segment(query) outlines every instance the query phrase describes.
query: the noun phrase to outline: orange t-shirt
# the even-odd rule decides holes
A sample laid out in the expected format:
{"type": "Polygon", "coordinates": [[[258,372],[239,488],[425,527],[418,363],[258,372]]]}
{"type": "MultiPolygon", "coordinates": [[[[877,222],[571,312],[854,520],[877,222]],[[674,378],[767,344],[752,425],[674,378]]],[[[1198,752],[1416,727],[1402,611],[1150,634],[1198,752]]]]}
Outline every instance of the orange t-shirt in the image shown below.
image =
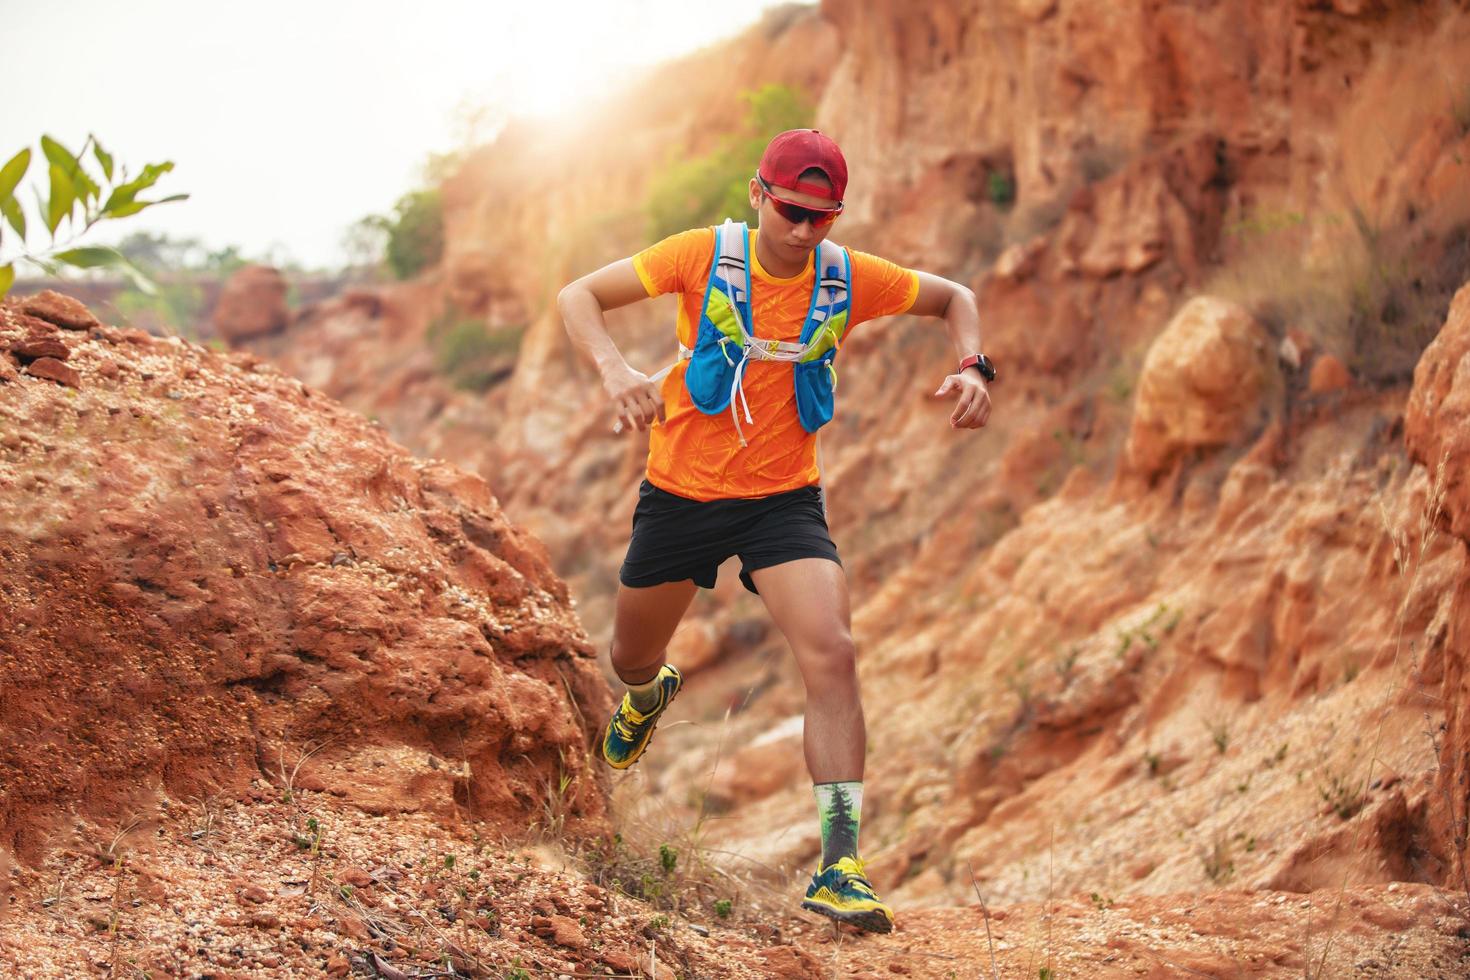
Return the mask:
{"type": "MultiPolygon", "coordinates": [[[[816,484],[820,479],[816,458],[816,434],[805,431],[798,418],[791,363],[751,360],[744,371],[743,388],[754,424],[741,423],[748,445],[742,448],[730,411],[708,416],[694,405],[682,378],[687,362],[671,371],[661,386],[667,420],[652,427],[647,470],[648,482],[666,491],[697,500],[762,497],[816,484]]],[[[680,292],[676,330],[680,343],[693,348],[716,241],[713,227],[677,233],[633,256],[634,266],[649,296],[680,292]]],[[[766,273],[756,256],[754,229],[749,231],[753,334],[762,338],[799,341],[814,286],[812,259],[797,276],[783,280],[766,273]]],[[[849,250],[851,269],[849,329],[864,321],[909,310],[918,294],[918,274],[870,254],[849,250]]],[[[842,356],[836,362],[840,374],[842,356]]]]}

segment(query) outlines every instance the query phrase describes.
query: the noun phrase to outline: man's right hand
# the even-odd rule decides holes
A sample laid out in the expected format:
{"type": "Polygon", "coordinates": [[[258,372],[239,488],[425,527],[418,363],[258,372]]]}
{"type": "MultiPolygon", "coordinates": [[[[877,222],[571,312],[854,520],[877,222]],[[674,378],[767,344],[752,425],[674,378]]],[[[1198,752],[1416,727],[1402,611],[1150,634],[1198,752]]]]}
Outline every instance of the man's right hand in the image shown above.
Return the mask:
{"type": "Polygon", "coordinates": [[[663,400],[659,387],[653,383],[649,377],[627,366],[603,379],[603,385],[618,414],[619,422],[618,432],[636,427],[640,431],[645,431],[656,421],[663,421],[665,417],[663,400]]]}

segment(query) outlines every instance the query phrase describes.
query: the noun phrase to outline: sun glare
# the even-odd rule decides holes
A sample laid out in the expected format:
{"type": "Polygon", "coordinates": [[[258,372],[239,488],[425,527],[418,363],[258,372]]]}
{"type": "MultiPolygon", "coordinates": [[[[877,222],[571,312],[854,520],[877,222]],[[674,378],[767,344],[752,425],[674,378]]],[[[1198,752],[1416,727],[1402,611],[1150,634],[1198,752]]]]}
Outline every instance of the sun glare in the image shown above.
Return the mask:
{"type": "MultiPolygon", "coordinates": [[[[248,18],[226,24],[213,6],[173,0],[139,0],[123,6],[100,0],[77,0],[74,5],[21,4],[7,19],[8,56],[0,60],[0,88],[28,94],[7,107],[5,158],[47,134],[78,150],[91,132],[134,168],[154,159],[176,162],[166,192],[189,192],[189,201],[144,213],[127,227],[240,245],[248,255],[282,254],[316,264],[340,262],[342,231],[368,213],[382,213],[423,182],[427,160],[486,142],[512,117],[545,117],[594,106],[647,68],[734,35],[757,20],[774,0],[626,0],[513,4],[466,0],[423,0],[410,6],[383,0],[260,0],[248,18]],[[67,34],[72,70],[55,72],[51,50],[58,31],[67,34]]],[[[15,242],[5,240],[0,252],[15,251],[15,242]]]]}
{"type": "Polygon", "coordinates": [[[731,35],[758,19],[763,9],[775,5],[772,0],[715,3],[708,0],[627,0],[611,3],[534,4],[478,10],[472,35],[485,40],[494,63],[484,65],[485,73],[465,81],[497,103],[510,116],[546,116],[574,110],[608,95],[641,70],[731,35]]]}

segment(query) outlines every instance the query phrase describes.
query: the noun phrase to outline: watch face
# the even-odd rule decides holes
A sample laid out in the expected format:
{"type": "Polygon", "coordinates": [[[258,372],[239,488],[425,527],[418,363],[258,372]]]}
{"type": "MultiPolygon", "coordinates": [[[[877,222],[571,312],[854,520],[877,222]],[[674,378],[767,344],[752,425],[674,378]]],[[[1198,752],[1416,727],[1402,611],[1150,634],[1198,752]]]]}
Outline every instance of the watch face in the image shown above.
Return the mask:
{"type": "Polygon", "coordinates": [[[993,363],[985,354],[979,354],[975,365],[980,372],[983,378],[988,382],[994,380],[996,376],[996,371],[993,363]]]}

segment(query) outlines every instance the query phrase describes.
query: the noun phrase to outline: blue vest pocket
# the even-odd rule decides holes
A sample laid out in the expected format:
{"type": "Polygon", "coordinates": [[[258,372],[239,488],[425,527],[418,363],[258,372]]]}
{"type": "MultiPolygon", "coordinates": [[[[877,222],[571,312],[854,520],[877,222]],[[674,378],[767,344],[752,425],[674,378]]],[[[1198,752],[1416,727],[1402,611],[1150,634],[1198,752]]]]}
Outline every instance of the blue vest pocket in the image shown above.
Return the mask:
{"type": "Polygon", "coordinates": [[[830,354],[812,361],[794,364],[794,380],[798,414],[803,428],[809,432],[815,432],[832,419],[835,403],[830,354]]]}
{"type": "Polygon", "coordinates": [[[726,359],[725,351],[730,350],[732,359],[739,356],[739,348],[732,344],[721,345],[718,340],[721,336],[717,331],[701,329],[699,337],[685,371],[684,380],[694,405],[706,414],[717,414],[728,408],[734,376],[734,368],[726,359]]]}

